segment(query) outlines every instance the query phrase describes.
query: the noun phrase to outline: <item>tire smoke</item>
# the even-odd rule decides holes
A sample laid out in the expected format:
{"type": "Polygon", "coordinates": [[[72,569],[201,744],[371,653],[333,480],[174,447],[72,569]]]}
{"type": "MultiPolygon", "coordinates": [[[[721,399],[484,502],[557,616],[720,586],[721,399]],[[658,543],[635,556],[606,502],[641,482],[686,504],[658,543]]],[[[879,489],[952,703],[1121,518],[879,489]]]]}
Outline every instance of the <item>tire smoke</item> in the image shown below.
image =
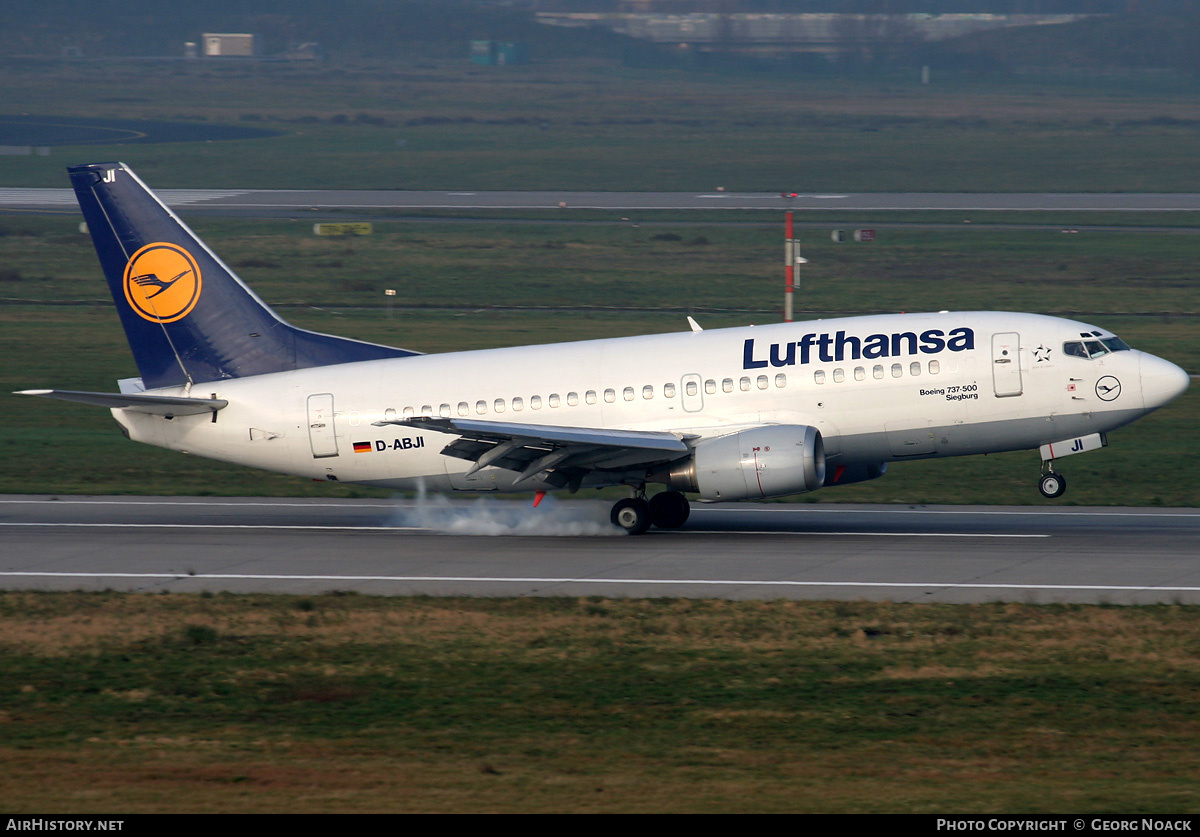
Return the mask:
{"type": "Polygon", "coordinates": [[[503,500],[492,497],[481,497],[470,500],[455,500],[439,494],[430,495],[420,489],[412,504],[398,509],[393,523],[451,535],[486,536],[605,537],[625,535],[624,531],[612,524],[609,519],[610,503],[603,501],[577,500],[561,501],[549,494],[536,509],[529,500],[503,500]]]}

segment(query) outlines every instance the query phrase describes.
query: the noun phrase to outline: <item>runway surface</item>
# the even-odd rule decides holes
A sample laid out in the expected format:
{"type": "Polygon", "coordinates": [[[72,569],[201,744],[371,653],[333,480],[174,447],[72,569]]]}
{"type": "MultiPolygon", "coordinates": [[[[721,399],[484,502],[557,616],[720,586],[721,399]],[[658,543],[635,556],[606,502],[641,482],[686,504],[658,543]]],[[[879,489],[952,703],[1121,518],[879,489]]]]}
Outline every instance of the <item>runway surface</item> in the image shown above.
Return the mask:
{"type": "Polygon", "coordinates": [[[46,497],[8,495],[0,499],[0,587],[7,589],[260,592],[310,594],[335,590],[387,595],[691,597],[695,598],[877,600],[955,602],[1199,603],[1200,599],[1200,509],[740,504],[697,506],[684,530],[627,537],[607,524],[608,501],[549,499],[536,511],[527,502],[495,500],[332,500],[205,498],[46,497]]]}
{"type": "MultiPolygon", "coordinates": [[[[428,210],[609,210],[620,212],[659,210],[702,210],[957,211],[1200,211],[1200,193],[1095,193],[1073,194],[1029,193],[859,193],[797,194],[794,198],[767,193],[701,192],[455,191],[332,191],[161,189],[157,194],[170,206],[188,213],[272,217],[312,211],[368,212],[385,218],[389,213],[428,210]]],[[[0,211],[73,211],[77,205],[71,189],[0,188],[0,211]]]]}

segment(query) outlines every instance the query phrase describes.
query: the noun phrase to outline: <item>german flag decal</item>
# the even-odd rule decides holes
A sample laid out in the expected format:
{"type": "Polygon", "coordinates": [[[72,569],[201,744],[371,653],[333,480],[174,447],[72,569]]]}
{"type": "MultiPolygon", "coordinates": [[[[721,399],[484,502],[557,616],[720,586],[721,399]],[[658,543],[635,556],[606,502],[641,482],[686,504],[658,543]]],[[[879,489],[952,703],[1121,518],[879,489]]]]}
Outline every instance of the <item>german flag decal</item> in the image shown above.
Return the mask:
{"type": "Polygon", "coordinates": [[[353,442],[353,449],[355,453],[364,453],[372,451],[372,446],[370,442],[353,442]]]}

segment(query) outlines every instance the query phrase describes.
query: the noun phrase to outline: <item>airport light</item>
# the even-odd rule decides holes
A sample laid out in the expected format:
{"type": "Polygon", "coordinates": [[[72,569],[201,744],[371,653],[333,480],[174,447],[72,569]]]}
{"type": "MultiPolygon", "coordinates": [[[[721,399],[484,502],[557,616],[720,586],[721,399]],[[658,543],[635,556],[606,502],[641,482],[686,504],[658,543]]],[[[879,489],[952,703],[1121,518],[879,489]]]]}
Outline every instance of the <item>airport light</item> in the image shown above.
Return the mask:
{"type": "Polygon", "coordinates": [[[800,254],[798,239],[794,238],[794,227],[793,212],[787,211],[785,217],[785,279],[784,322],[793,322],[793,302],[794,294],[799,278],[799,266],[808,262],[800,254]]]}

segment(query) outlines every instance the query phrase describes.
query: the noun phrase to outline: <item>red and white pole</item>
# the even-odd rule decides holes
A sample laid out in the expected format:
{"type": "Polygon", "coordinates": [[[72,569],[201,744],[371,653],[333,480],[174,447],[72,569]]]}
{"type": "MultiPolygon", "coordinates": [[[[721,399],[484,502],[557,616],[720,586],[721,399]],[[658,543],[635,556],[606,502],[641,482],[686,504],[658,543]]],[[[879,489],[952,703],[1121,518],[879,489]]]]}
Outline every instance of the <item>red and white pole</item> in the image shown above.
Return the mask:
{"type": "Polygon", "coordinates": [[[793,212],[789,211],[786,213],[785,248],[785,283],[784,322],[793,322],[793,298],[794,294],[796,253],[793,226],[793,212]]]}

